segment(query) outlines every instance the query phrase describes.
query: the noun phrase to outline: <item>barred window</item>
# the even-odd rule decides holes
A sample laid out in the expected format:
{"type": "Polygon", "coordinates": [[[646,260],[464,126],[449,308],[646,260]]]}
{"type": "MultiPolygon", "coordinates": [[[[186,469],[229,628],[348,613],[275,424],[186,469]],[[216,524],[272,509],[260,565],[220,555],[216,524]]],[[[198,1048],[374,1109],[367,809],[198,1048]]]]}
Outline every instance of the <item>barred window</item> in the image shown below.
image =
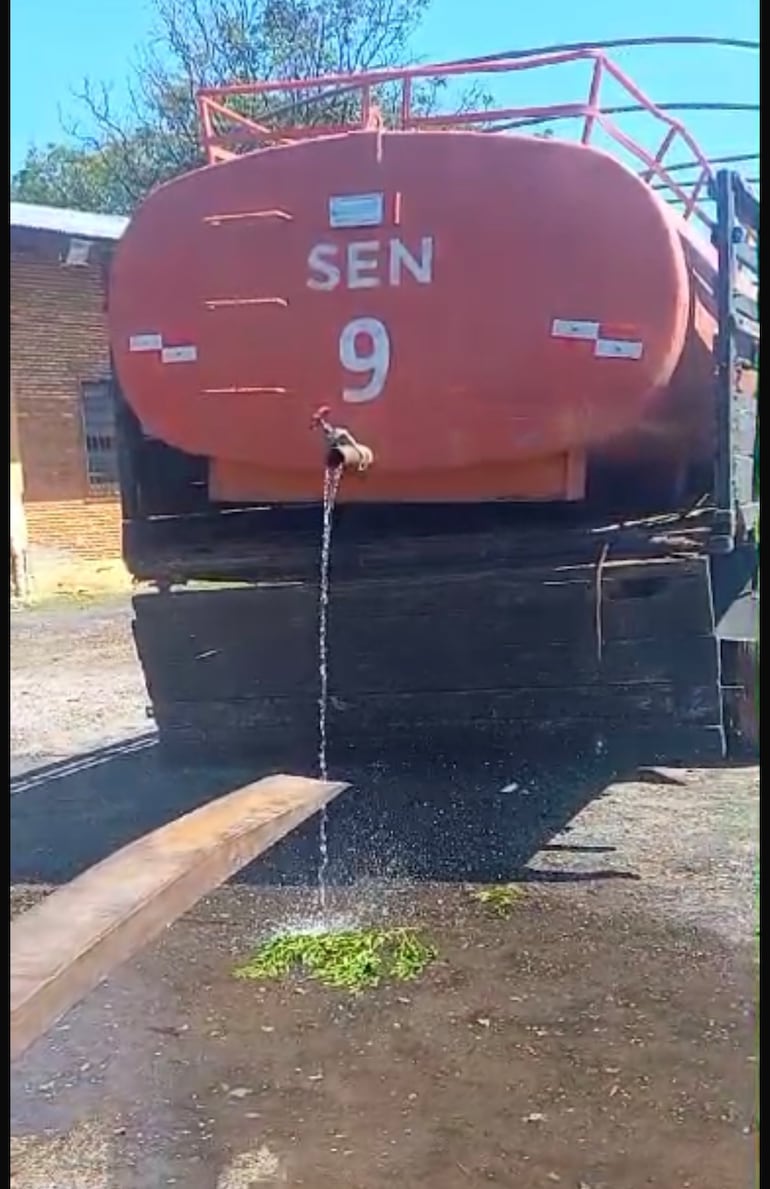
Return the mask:
{"type": "Polygon", "coordinates": [[[82,384],[81,402],[86,458],[88,485],[91,494],[112,494],[117,492],[119,483],[114,400],[110,379],[82,384]]]}

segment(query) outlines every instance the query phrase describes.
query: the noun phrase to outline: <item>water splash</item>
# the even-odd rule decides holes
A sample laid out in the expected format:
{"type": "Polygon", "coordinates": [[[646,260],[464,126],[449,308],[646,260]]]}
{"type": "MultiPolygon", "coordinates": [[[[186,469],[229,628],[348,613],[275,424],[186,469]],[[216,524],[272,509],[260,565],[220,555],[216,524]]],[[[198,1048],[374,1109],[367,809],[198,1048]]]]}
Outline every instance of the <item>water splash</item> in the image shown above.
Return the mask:
{"type": "MultiPolygon", "coordinates": [[[[323,501],[323,512],[320,565],[318,634],[319,638],[319,680],[318,719],[319,735],[318,766],[321,779],[328,780],[327,739],[328,699],[328,621],[330,590],[330,569],[333,516],[343,468],[327,466],[324,472],[323,501]]],[[[323,913],[326,909],[326,877],[329,862],[327,829],[328,825],[328,812],[325,806],[321,811],[320,824],[318,882],[319,909],[323,913]]]]}
{"type": "Polygon", "coordinates": [[[387,876],[359,879],[352,885],[336,889],[332,902],[322,912],[317,889],[284,888],[267,912],[263,903],[259,924],[249,938],[249,943],[258,946],[279,937],[306,936],[317,936],[388,926],[395,920],[399,923],[411,919],[412,894],[411,886],[387,876]],[[403,901],[408,895],[408,905],[403,901]]]}
{"type": "Polygon", "coordinates": [[[263,936],[261,940],[271,940],[278,937],[309,936],[321,936],[352,931],[362,926],[361,915],[353,911],[327,911],[322,914],[319,908],[305,913],[294,913],[283,919],[263,936]]]}

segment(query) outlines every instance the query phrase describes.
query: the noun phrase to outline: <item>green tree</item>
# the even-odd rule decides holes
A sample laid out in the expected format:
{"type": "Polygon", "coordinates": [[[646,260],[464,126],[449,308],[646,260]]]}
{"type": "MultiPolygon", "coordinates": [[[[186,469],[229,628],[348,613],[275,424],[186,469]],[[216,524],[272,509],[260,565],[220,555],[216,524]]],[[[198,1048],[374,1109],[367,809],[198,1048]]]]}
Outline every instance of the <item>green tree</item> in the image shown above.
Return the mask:
{"type": "MultiPolygon", "coordinates": [[[[431,0],[154,0],[155,29],[134,63],[128,83],[128,101],[116,106],[110,88],[87,80],[77,98],[84,122],[69,128],[69,142],[31,150],[12,182],[12,197],[22,201],[128,214],[152,187],[202,163],[195,103],[196,92],[202,87],[249,81],[300,78],[401,64],[408,60],[410,40],[431,0]]],[[[315,95],[299,93],[282,106],[282,119],[293,121],[327,122],[343,116],[353,100],[344,93],[318,103],[315,95]]],[[[438,85],[422,90],[422,106],[433,105],[438,85]]],[[[388,106],[387,88],[381,98],[388,106]]],[[[258,117],[260,106],[249,109],[258,117]]]]}

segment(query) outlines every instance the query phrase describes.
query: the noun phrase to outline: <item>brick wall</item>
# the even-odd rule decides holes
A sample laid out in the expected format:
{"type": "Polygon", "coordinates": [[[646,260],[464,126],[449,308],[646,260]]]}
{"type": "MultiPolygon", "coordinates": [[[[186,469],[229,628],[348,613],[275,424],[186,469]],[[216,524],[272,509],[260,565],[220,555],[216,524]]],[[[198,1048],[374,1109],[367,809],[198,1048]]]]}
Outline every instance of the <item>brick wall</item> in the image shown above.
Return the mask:
{"type": "Polygon", "coordinates": [[[107,250],[96,245],[89,265],[72,267],[61,263],[67,248],[67,238],[49,233],[13,230],[11,240],[11,382],[16,404],[30,548],[37,546],[85,559],[112,558],[120,555],[120,515],[118,498],[89,494],[81,408],[81,384],[104,379],[109,373],[109,349],[104,316],[107,250]]]}
{"type": "Polygon", "coordinates": [[[98,500],[69,500],[28,502],[25,507],[29,543],[40,550],[56,551],[60,550],[85,561],[96,561],[118,557],[121,553],[121,509],[118,501],[102,499],[98,500]]]}

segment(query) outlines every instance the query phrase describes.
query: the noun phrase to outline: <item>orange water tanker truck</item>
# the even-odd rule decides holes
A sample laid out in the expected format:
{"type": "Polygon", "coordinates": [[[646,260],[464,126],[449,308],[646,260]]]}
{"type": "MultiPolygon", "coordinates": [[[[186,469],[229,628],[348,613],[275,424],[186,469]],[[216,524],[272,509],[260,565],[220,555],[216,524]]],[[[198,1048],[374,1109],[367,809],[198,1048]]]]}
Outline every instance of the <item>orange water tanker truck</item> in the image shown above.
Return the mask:
{"type": "Polygon", "coordinates": [[[597,50],[485,63],[490,76],[585,60],[592,79],[588,101],[563,108],[509,108],[440,116],[415,114],[410,99],[421,77],[462,76],[462,64],[208,90],[198,100],[208,165],[156,189],[133,216],[112,268],[108,315],[117,382],[126,559],[134,575],[157,588],[135,596],[135,631],[162,743],[169,755],[252,755],[268,766],[313,771],[318,755],[318,567],[325,442],[349,444],[331,460],[345,467],[335,509],[329,654],[329,748],[336,772],[360,752],[456,750],[470,737],[492,748],[542,747],[651,763],[719,756],[748,721],[738,659],[755,637],[757,560],[753,480],[758,346],[757,202],[734,173],[715,173],[693,139],[597,50]],[[268,118],[275,96],[331,94],[344,93],[348,122],[332,128],[268,118]],[[625,88],[659,134],[657,150],[632,140],[601,110],[600,86],[606,76],[625,88]],[[552,114],[581,122],[577,140],[532,135],[532,121],[552,114]],[[664,163],[675,145],[692,159],[693,181],[680,182],[664,163]],[[383,86],[391,98],[385,115],[376,102],[383,86]]]}

